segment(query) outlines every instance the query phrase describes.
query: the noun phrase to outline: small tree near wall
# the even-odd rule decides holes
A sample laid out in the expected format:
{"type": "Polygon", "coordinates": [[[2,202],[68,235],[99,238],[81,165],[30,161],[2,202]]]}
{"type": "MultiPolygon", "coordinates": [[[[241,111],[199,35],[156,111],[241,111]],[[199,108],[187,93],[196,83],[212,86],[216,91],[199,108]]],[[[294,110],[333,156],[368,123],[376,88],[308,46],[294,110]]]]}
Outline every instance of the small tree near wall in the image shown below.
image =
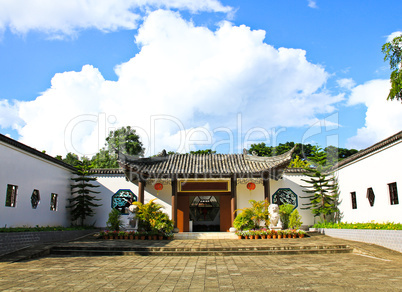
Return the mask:
{"type": "Polygon", "coordinates": [[[71,194],[74,198],[69,199],[70,205],[66,207],[71,209],[71,220],[74,221],[80,219],[80,224],[83,226],[87,217],[92,217],[95,213],[92,209],[101,205],[94,203],[94,201],[100,201],[95,196],[90,194],[95,194],[100,193],[91,189],[93,188],[100,187],[95,185],[90,182],[96,181],[96,178],[89,176],[90,163],[87,159],[83,161],[79,161],[75,167],[76,169],[75,176],[70,179],[74,182],[71,186],[71,194]]]}

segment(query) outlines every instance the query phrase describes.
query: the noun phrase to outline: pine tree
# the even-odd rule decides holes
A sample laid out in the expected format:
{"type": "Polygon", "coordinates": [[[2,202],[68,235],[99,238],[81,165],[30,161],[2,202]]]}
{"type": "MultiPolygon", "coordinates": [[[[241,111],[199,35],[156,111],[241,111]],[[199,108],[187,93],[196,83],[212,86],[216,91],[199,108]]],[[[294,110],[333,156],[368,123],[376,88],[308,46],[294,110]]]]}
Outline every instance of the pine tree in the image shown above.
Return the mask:
{"type": "Polygon", "coordinates": [[[307,189],[303,191],[310,195],[303,198],[311,199],[309,203],[303,205],[308,207],[300,209],[310,209],[315,217],[320,216],[325,221],[327,221],[329,215],[337,212],[338,190],[337,185],[334,181],[332,177],[328,177],[319,171],[316,170],[311,173],[305,173],[311,179],[307,180],[301,179],[310,185],[304,187],[307,189]]]}
{"type": "Polygon", "coordinates": [[[92,209],[101,205],[94,203],[94,201],[100,201],[95,196],[89,195],[100,193],[92,190],[91,188],[100,187],[91,183],[97,179],[89,176],[90,165],[90,161],[86,160],[83,161],[79,161],[75,167],[76,169],[75,176],[70,179],[74,182],[71,186],[71,194],[74,198],[69,199],[70,205],[66,207],[71,209],[71,220],[73,221],[81,219],[81,224],[83,227],[86,217],[92,217],[95,213],[92,209]]]}

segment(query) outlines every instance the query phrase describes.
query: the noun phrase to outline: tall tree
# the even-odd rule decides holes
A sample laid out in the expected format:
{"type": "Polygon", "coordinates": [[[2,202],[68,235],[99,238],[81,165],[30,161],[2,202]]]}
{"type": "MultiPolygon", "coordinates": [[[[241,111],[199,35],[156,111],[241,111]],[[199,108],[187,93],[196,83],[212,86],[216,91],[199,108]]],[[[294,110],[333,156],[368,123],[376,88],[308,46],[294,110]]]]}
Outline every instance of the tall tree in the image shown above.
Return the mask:
{"type": "Polygon", "coordinates": [[[306,207],[300,209],[310,209],[315,217],[319,217],[326,221],[330,218],[330,216],[338,211],[337,207],[337,203],[339,195],[338,187],[336,183],[332,177],[326,175],[321,172],[316,170],[312,170],[311,172],[305,174],[310,178],[307,180],[301,179],[308,184],[303,191],[309,195],[301,198],[306,198],[310,200],[310,203],[302,204],[306,207]]]}
{"type": "Polygon", "coordinates": [[[391,88],[387,100],[391,100],[396,99],[402,101],[402,70],[401,66],[402,58],[402,35],[395,37],[392,41],[385,43],[382,47],[382,51],[385,55],[384,57],[384,61],[389,61],[390,68],[392,71],[390,76],[391,88]]]}
{"type": "Polygon", "coordinates": [[[206,149],[204,150],[190,151],[190,154],[215,154],[216,152],[217,151],[213,151],[210,149],[206,149]]]}
{"type": "Polygon", "coordinates": [[[73,198],[69,199],[70,205],[66,207],[71,209],[71,220],[74,221],[80,219],[81,221],[81,225],[84,225],[86,217],[92,217],[95,213],[92,209],[101,205],[94,203],[94,201],[100,201],[95,196],[90,194],[94,194],[101,193],[91,189],[98,187],[97,185],[93,185],[92,182],[97,180],[96,178],[90,177],[89,173],[90,167],[90,161],[85,160],[83,161],[79,161],[75,167],[76,169],[75,176],[70,179],[74,182],[71,186],[71,194],[73,198]]]}
{"type": "Polygon", "coordinates": [[[124,154],[142,156],[145,150],[139,136],[134,129],[129,126],[123,127],[114,131],[111,131],[106,139],[108,145],[108,149],[110,153],[114,153],[116,150],[124,154]]]}

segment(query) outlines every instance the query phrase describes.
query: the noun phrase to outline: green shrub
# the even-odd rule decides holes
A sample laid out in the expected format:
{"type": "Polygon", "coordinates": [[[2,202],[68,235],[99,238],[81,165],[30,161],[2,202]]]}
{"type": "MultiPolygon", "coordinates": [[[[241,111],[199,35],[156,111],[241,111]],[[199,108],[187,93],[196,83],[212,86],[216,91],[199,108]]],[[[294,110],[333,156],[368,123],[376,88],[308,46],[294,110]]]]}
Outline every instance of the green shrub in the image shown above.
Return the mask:
{"type": "Polygon", "coordinates": [[[289,219],[289,227],[292,229],[299,229],[303,222],[300,220],[302,219],[297,209],[296,209],[290,214],[289,219]]]}
{"type": "Polygon", "coordinates": [[[255,226],[254,222],[252,219],[253,214],[249,211],[245,210],[242,210],[244,211],[237,215],[233,223],[233,226],[238,230],[246,230],[253,229],[255,226]]]}
{"type": "Polygon", "coordinates": [[[286,203],[279,206],[279,212],[281,221],[283,225],[283,229],[288,229],[289,227],[289,218],[291,214],[295,207],[295,206],[291,204],[286,203]]]}
{"type": "Polygon", "coordinates": [[[402,230],[402,224],[400,223],[387,222],[385,223],[375,223],[374,221],[367,223],[350,223],[346,222],[338,223],[324,222],[316,223],[313,228],[326,228],[347,229],[364,229],[385,230],[402,230]]]}
{"type": "Polygon", "coordinates": [[[111,209],[113,210],[109,213],[109,217],[107,223],[107,227],[112,230],[116,231],[120,231],[119,230],[122,225],[121,216],[120,211],[116,209],[111,209]]]}

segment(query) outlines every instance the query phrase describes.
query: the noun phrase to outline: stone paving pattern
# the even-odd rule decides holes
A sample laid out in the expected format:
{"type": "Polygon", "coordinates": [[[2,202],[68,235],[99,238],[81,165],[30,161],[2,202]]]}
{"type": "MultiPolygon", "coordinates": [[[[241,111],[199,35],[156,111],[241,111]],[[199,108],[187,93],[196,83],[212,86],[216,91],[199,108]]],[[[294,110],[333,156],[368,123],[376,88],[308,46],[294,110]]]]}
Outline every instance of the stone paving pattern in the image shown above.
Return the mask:
{"type": "MultiPolygon", "coordinates": [[[[344,254],[250,256],[162,256],[158,257],[126,256],[82,257],[47,257],[21,262],[0,261],[0,289],[4,291],[26,291],[30,290],[51,291],[281,291],[285,290],[326,291],[372,291],[376,290],[389,291],[402,291],[402,254],[398,252],[374,245],[338,239],[320,235],[293,241],[293,244],[347,244],[356,249],[354,253],[344,254]]],[[[162,244],[174,246],[212,247],[219,246],[278,244],[290,244],[292,239],[284,240],[181,240],[166,241],[162,244]]],[[[140,244],[161,244],[162,242],[145,241],[140,244]]],[[[116,241],[104,241],[103,244],[117,244],[116,241]]],[[[93,244],[93,239],[78,241],[93,244]]]]}

